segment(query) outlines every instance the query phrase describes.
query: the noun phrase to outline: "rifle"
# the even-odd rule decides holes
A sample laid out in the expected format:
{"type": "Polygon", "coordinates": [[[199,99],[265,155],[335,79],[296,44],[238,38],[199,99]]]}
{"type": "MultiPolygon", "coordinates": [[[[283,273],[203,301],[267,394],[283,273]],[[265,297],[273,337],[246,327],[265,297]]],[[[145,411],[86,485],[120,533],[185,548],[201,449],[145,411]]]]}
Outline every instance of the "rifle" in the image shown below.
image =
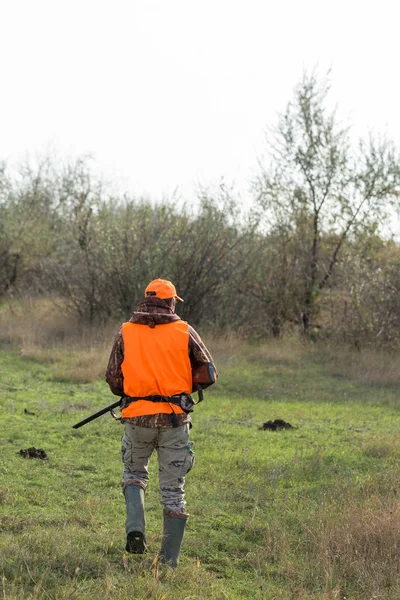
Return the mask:
{"type": "Polygon", "coordinates": [[[105,407],[93,414],[72,426],[75,430],[82,426],[90,422],[108,412],[110,412],[113,418],[117,419],[113,409],[121,405],[122,399],[121,397],[119,400],[105,407]]]}

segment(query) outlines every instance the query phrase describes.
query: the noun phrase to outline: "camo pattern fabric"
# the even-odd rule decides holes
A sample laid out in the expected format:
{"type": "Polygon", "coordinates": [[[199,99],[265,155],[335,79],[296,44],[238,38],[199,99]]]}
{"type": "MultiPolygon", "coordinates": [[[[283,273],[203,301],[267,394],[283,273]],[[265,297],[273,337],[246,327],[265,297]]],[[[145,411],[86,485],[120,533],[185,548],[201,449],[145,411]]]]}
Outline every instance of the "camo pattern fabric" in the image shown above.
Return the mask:
{"type": "MultiPolygon", "coordinates": [[[[171,414],[163,413],[159,413],[154,415],[147,415],[125,419],[122,420],[123,423],[128,423],[135,424],[142,427],[158,428],[161,427],[171,427],[173,426],[171,414]]],[[[187,423],[191,423],[191,419],[190,415],[183,413],[175,414],[177,425],[179,426],[183,425],[187,423]]]]}
{"type": "Polygon", "coordinates": [[[185,477],[194,465],[194,456],[189,439],[189,424],[178,427],[154,428],[141,427],[131,423],[125,423],[125,432],[122,438],[122,459],[124,467],[123,476],[123,489],[130,485],[138,485],[145,491],[149,482],[148,467],[150,458],[154,450],[157,450],[159,481],[161,500],[165,514],[172,517],[187,519],[188,515],[186,508],[184,489],[185,477]]]}
{"type": "MultiPolygon", "coordinates": [[[[180,320],[178,315],[176,315],[164,300],[157,298],[146,298],[137,307],[129,321],[153,327],[164,324],[180,320]]],[[[124,347],[121,327],[116,337],[110,356],[106,372],[106,380],[114,394],[120,396],[124,396],[123,385],[123,376],[121,366],[124,359],[124,347]]],[[[215,366],[212,358],[207,348],[196,331],[189,324],[189,345],[188,350],[190,361],[193,368],[205,363],[210,362],[215,366]]],[[[172,426],[171,416],[167,414],[158,414],[131,418],[126,421],[141,427],[155,428],[172,426]]],[[[188,414],[184,413],[176,415],[179,425],[190,423],[191,419],[188,414]]]]}

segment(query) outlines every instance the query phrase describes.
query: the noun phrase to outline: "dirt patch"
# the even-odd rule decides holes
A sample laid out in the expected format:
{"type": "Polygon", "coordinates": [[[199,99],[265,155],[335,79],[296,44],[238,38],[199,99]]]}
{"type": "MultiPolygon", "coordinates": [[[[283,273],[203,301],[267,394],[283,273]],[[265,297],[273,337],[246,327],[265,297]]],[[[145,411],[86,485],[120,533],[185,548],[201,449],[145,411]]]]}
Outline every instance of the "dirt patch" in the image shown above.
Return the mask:
{"type": "Polygon", "coordinates": [[[291,424],[287,422],[282,419],[275,419],[274,421],[270,420],[264,423],[263,424],[259,429],[265,430],[276,431],[290,429],[294,429],[294,428],[291,424]]]}
{"type": "Polygon", "coordinates": [[[37,414],[33,412],[32,412],[25,408],[24,409],[24,413],[25,415],[34,416],[37,414]]]}
{"type": "Polygon", "coordinates": [[[25,458],[32,459],[30,458],[35,458],[43,460],[45,460],[48,458],[46,453],[45,450],[41,449],[36,449],[35,447],[31,447],[31,448],[26,449],[22,449],[16,454],[18,454],[25,458]]]}

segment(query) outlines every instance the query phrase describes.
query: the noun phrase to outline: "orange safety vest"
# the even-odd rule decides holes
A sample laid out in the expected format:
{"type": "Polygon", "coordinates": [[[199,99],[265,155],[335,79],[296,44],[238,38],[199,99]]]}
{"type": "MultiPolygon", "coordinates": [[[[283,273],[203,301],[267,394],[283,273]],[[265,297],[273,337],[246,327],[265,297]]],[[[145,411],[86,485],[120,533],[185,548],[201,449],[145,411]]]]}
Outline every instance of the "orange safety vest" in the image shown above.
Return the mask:
{"type": "MultiPolygon", "coordinates": [[[[189,342],[188,323],[180,320],[165,324],[160,324],[153,328],[145,325],[129,322],[122,324],[122,334],[124,346],[124,360],[121,366],[124,379],[124,394],[133,397],[157,395],[170,396],[183,392],[190,394],[192,390],[192,373],[189,355],[189,342]]],[[[139,400],[133,402],[122,410],[122,418],[126,418],[161,413],[181,413],[184,411],[178,406],[173,404],[173,410],[168,403],[139,400]]]]}

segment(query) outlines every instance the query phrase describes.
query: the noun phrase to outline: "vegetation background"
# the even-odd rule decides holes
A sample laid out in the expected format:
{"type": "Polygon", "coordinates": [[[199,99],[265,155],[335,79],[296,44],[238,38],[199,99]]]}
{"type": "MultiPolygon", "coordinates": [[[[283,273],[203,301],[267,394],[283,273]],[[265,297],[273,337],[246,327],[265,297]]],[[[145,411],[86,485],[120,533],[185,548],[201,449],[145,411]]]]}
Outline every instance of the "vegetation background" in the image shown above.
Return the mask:
{"type": "Polygon", "coordinates": [[[400,187],[399,153],[388,138],[371,137],[353,147],[350,134],[327,108],[328,82],[306,74],[295,90],[294,97],[266,137],[266,157],[253,184],[254,204],[245,210],[234,190],[222,184],[215,190],[201,190],[195,208],[178,201],[157,204],[150,200],[116,196],[91,175],[89,160],[63,166],[48,158],[11,172],[4,164],[0,170],[0,382],[1,396],[0,564],[3,598],[13,600],[25,598],[206,599],[235,598],[352,600],[396,599],[400,597],[399,549],[400,545],[398,485],[399,477],[399,245],[388,229],[389,216],[397,210],[400,187]],[[83,429],[73,431],[70,425],[111,401],[102,378],[113,339],[122,319],[128,319],[149,280],[159,276],[172,279],[185,302],[180,315],[197,327],[215,356],[221,379],[196,412],[193,433],[197,463],[186,483],[191,516],[179,571],[160,570],[157,561],[161,524],[155,468],[152,464],[152,484],[146,497],[151,549],[145,559],[124,553],[124,504],[120,489],[119,426],[105,417],[83,429]],[[265,432],[262,423],[277,417],[292,422],[294,430],[265,432]],[[33,446],[47,450],[47,461],[22,459],[19,450],[33,446]]]}
{"type": "Polygon", "coordinates": [[[66,313],[79,316],[83,322],[104,324],[112,319],[126,319],[149,281],[158,275],[173,280],[185,302],[181,315],[195,324],[223,331],[232,330],[253,339],[281,335],[292,330],[300,330],[307,336],[344,341],[356,346],[396,346],[399,333],[399,245],[390,234],[388,223],[399,205],[400,169],[399,153],[390,140],[375,136],[354,146],[349,132],[328,109],[329,81],[305,74],[286,109],[266,135],[266,154],[253,185],[254,203],[245,210],[235,192],[222,183],[217,190],[200,190],[196,208],[174,200],[158,204],[141,198],[117,197],[91,176],[89,163],[83,159],[63,166],[47,158],[35,165],[24,164],[18,172],[10,172],[4,164],[0,171],[0,293],[4,299],[24,296],[53,298],[66,313]]]}

